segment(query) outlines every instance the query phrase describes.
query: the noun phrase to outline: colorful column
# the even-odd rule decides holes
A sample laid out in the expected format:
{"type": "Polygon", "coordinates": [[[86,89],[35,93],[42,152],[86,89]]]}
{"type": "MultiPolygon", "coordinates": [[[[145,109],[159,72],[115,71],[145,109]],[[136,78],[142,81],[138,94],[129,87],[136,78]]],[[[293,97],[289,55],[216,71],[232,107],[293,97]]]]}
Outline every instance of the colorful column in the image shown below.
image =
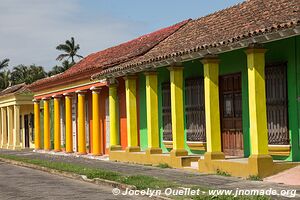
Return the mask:
{"type": "Polygon", "coordinates": [[[171,96],[171,109],[172,125],[173,147],[171,154],[173,156],[184,156],[189,155],[187,151],[184,147],[184,123],[183,102],[183,67],[181,63],[177,63],[168,68],[170,72],[171,96]]]}
{"type": "Polygon", "coordinates": [[[147,120],[148,140],[148,149],[145,151],[150,154],[159,154],[163,152],[159,146],[159,130],[158,109],[158,92],[157,94],[158,87],[158,83],[157,72],[147,72],[145,73],[146,81],[146,98],[147,116],[147,120]]]}
{"type": "Polygon", "coordinates": [[[13,106],[8,106],[7,109],[7,125],[8,137],[8,141],[7,148],[9,149],[13,149],[13,124],[14,126],[13,119],[14,119],[13,114],[13,106]]]}
{"type": "Polygon", "coordinates": [[[99,155],[101,155],[101,138],[100,121],[100,92],[101,88],[93,87],[91,88],[92,92],[92,110],[93,128],[93,145],[92,154],[96,156],[99,155]]]}
{"type": "Polygon", "coordinates": [[[219,61],[217,57],[213,55],[209,55],[202,59],[204,74],[204,81],[205,101],[206,137],[207,151],[204,155],[205,159],[223,159],[226,157],[222,151],[221,146],[221,135],[220,124],[219,89],[219,61]]]}
{"type": "Polygon", "coordinates": [[[136,91],[136,81],[137,77],[132,75],[124,77],[125,81],[126,99],[126,107],[127,127],[127,134],[128,132],[127,138],[128,142],[128,146],[126,149],[127,152],[136,152],[140,151],[140,147],[138,145],[138,140],[137,119],[137,112],[136,91]]]}
{"type": "Polygon", "coordinates": [[[2,125],[1,130],[2,134],[1,137],[2,135],[1,144],[1,148],[7,148],[7,111],[6,107],[2,107],[1,110],[1,121],[2,125]]]}
{"type": "Polygon", "coordinates": [[[85,101],[85,91],[79,91],[75,92],[78,93],[78,154],[86,154],[86,139],[85,122],[85,101]]]}
{"type": "Polygon", "coordinates": [[[110,127],[110,151],[119,150],[121,150],[121,147],[119,142],[118,133],[119,135],[118,126],[118,108],[117,103],[118,105],[117,89],[117,85],[114,81],[110,81],[109,88],[109,109],[110,127]]]}
{"type": "MultiPolygon", "coordinates": [[[[40,101],[36,100],[34,100],[34,128],[35,126],[34,130],[35,146],[35,150],[37,150],[41,149],[41,143],[40,139],[41,141],[40,126],[40,101]]],[[[22,126],[23,128],[24,130],[24,126],[22,126]]]]}
{"type": "Polygon", "coordinates": [[[246,51],[247,56],[248,74],[249,110],[250,131],[251,151],[251,157],[265,157],[268,159],[272,159],[268,154],[268,134],[267,125],[266,102],[265,79],[265,54],[266,50],[256,46],[252,46],[254,47],[249,47],[246,51]]]}
{"type": "Polygon", "coordinates": [[[20,140],[21,135],[20,134],[20,106],[18,105],[14,105],[14,121],[13,138],[13,148],[14,150],[21,149],[20,140]]]}
{"type": "Polygon", "coordinates": [[[50,151],[50,121],[49,103],[50,99],[49,98],[45,98],[43,99],[44,107],[44,150],[46,151],[50,151]]]}
{"type": "Polygon", "coordinates": [[[61,96],[53,96],[54,100],[54,151],[57,152],[61,151],[61,135],[60,118],[60,100],[61,96]]]}
{"type": "Polygon", "coordinates": [[[65,117],[66,141],[66,153],[72,153],[73,151],[73,141],[72,118],[72,95],[68,93],[66,93],[65,95],[64,93],[65,99],[65,117]]]}
{"type": "Polygon", "coordinates": [[[1,107],[0,110],[0,147],[1,149],[2,139],[2,134],[3,136],[2,129],[2,120],[1,107]]]}

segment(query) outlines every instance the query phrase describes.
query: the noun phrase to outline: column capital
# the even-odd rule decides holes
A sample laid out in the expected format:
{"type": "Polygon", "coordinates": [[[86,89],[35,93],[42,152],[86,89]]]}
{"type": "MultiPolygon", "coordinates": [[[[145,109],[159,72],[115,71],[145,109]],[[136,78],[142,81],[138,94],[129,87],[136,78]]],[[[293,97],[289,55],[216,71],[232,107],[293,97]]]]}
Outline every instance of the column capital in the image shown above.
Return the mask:
{"type": "Polygon", "coordinates": [[[36,103],[40,103],[40,99],[33,99],[32,102],[36,103]]]}
{"type": "Polygon", "coordinates": [[[72,97],[74,94],[75,93],[71,93],[69,92],[67,93],[63,93],[64,96],[72,97]]]}
{"type": "Polygon", "coordinates": [[[85,90],[77,90],[75,93],[79,95],[84,96],[87,91],[85,90]]]}
{"type": "Polygon", "coordinates": [[[136,80],[138,78],[137,75],[131,74],[132,75],[127,75],[122,78],[125,80],[136,80]]]}
{"type": "Polygon", "coordinates": [[[170,66],[166,68],[170,71],[180,71],[184,69],[183,64],[180,62],[175,62],[171,64],[170,65],[170,66]]]}
{"type": "Polygon", "coordinates": [[[48,101],[52,98],[49,97],[45,97],[41,99],[44,101],[48,101]]]}
{"type": "Polygon", "coordinates": [[[152,71],[148,71],[144,72],[145,77],[146,76],[157,75],[158,74],[156,70],[150,70],[152,71]]]}
{"type": "Polygon", "coordinates": [[[268,50],[264,48],[262,44],[258,43],[251,43],[251,45],[250,43],[245,51],[246,54],[259,53],[264,53],[268,50]]]}
{"type": "Polygon", "coordinates": [[[111,78],[106,80],[108,86],[110,87],[112,85],[118,85],[118,80],[115,79],[115,78],[111,78]]]}
{"type": "Polygon", "coordinates": [[[100,92],[102,88],[102,87],[93,86],[89,89],[94,93],[100,93],[100,92]]]}
{"type": "Polygon", "coordinates": [[[57,99],[61,98],[63,96],[60,94],[55,94],[57,95],[53,95],[52,98],[57,99]]]}
{"type": "Polygon", "coordinates": [[[213,54],[208,54],[204,56],[201,60],[202,64],[215,63],[217,63],[217,65],[220,61],[217,55],[213,54]]]}

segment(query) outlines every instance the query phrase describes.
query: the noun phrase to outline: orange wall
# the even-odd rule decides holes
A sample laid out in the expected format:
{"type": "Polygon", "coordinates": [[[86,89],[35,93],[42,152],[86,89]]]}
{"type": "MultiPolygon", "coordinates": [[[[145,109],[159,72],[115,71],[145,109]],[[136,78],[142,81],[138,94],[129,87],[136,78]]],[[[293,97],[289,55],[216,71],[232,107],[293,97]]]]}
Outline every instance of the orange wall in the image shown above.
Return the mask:
{"type": "Polygon", "coordinates": [[[119,83],[118,87],[119,113],[120,121],[119,125],[120,131],[120,142],[123,149],[125,149],[127,146],[127,125],[126,108],[126,99],[125,86],[125,82],[123,78],[119,78],[121,79],[118,79],[119,83]]]}

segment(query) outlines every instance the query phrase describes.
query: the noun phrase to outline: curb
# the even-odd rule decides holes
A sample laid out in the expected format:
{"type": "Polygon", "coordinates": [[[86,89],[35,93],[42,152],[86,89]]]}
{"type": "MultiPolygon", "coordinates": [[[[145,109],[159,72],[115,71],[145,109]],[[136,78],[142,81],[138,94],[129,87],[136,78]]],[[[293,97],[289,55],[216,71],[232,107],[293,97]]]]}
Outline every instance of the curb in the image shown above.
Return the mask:
{"type": "MultiPolygon", "coordinates": [[[[66,172],[61,171],[40,166],[20,161],[10,160],[11,159],[0,158],[0,161],[14,165],[33,169],[46,172],[55,175],[61,176],[72,179],[82,181],[89,183],[95,184],[99,186],[109,186],[120,189],[121,190],[127,190],[125,189],[136,190],[136,186],[132,185],[125,184],[113,181],[103,179],[99,178],[90,179],[88,178],[84,175],[79,175],[74,173],[66,172]]],[[[173,200],[173,199],[163,196],[153,196],[150,198],[154,199],[167,200],[173,200]]]]}
{"type": "Polygon", "coordinates": [[[99,178],[91,179],[88,178],[84,175],[79,175],[74,173],[66,172],[61,171],[44,167],[28,163],[23,163],[25,162],[18,161],[2,158],[0,158],[0,161],[19,166],[25,167],[42,171],[47,172],[51,174],[62,176],[69,178],[95,184],[98,185],[105,185],[114,187],[123,190],[127,188],[132,190],[136,190],[136,187],[132,185],[129,185],[113,181],[103,179],[99,178]]]}

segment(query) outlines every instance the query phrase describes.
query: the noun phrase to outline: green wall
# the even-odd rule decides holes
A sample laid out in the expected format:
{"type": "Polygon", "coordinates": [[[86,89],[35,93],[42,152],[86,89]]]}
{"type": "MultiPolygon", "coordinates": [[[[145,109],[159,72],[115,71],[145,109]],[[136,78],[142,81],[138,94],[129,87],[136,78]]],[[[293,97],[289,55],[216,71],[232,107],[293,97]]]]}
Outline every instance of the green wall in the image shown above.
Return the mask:
{"type": "Polygon", "coordinates": [[[146,106],[146,89],[145,91],[146,86],[145,79],[145,75],[142,73],[141,72],[138,76],[138,81],[139,104],[140,104],[139,108],[140,122],[139,126],[140,136],[140,144],[141,150],[146,150],[148,146],[147,129],[147,125],[146,106]]]}
{"type": "MultiPolygon", "coordinates": [[[[292,149],[290,157],[274,157],[277,159],[296,160],[300,160],[300,149],[299,145],[300,125],[300,120],[299,116],[300,110],[300,103],[297,99],[300,93],[300,36],[265,44],[264,46],[269,50],[266,53],[266,63],[272,63],[282,61],[287,61],[288,63],[287,73],[288,79],[288,106],[289,128],[292,149]]],[[[220,75],[223,75],[235,73],[241,73],[242,81],[242,107],[243,111],[242,115],[244,146],[244,156],[247,157],[251,154],[250,150],[251,144],[250,144],[249,121],[248,94],[248,85],[247,64],[246,55],[244,51],[246,49],[241,49],[225,53],[219,55],[220,61],[220,75]]],[[[140,114],[140,140],[141,148],[144,149],[147,147],[147,133],[146,110],[145,78],[143,74],[139,74],[140,114]]],[[[164,67],[158,69],[158,89],[159,119],[160,141],[160,145],[164,153],[171,150],[167,149],[163,143],[162,108],[162,91],[161,87],[162,83],[169,81],[170,78],[168,69],[164,67]]],[[[183,63],[184,67],[184,79],[194,77],[198,77],[203,76],[203,66],[199,60],[195,60],[183,63]]],[[[204,152],[197,151],[193,151],[186,145],[185,147],[190,154],[196,153],[198,154],[204,152]]],[[[184,96],[184,102],[185,100],[185,94],[184,96]]],[[[186,133],[185,135],[185,141],[186,139],[186,133]]]]}

